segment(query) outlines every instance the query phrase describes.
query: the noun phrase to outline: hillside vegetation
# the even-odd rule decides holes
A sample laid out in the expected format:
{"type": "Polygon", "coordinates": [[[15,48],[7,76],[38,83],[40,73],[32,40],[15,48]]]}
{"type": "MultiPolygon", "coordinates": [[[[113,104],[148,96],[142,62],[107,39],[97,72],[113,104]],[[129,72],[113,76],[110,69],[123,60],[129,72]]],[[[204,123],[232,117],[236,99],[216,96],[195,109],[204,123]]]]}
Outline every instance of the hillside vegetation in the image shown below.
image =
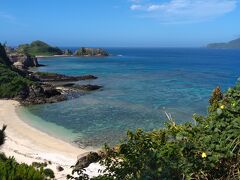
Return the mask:
{"type": "Polygon", "coordinates": [[[11,68],[11,63],[6,55],[6,53],[4,47],[0,44],[0,89],[0,98],[12,98],[20,96],[24,96],[24,91],[26,91],[27,87],[31,86],[32,85],[36,85],[36,83],[29,79],[30,78],[25,77],[23,73],[22,73],[18,70],[12,67],[11,68]]]}
{"type": "MultiPolygon", "coordinates": [[[[30,166],[26,164],[22,163],[22,164],[16,162],[14,158],[14,157],[7,158],[4,153],[0,153],[0,179],[3,180],[41,180],[52,179],[54,178],[54,174],[53,171],[47,168],[44,168],[44,165],[40,164],[40,166],[36,167],[32,165],[30,166]]],[[[5,130],[7,126],[4,125],[2,129],[0,129],[0,147],[4,144],[6,135],[5,134],[5,130]]]]}
{"type": "Polygon", "coordinates": [[[53,47],[44,42],[37,40],[39,41],[34,41],[30,44],[23,44],[18,46],[17,51],[19,53],[27,54],[33,56],[44,56],[61,55],[63,52],[59,48],[55,47],[53,47]]]}
{"type": "Polygon", "coordinates": [[[7,66],[11,66],[12,63],[10,61],[7,56],[4,46],[0,43],[0,64],[7,66]]]}

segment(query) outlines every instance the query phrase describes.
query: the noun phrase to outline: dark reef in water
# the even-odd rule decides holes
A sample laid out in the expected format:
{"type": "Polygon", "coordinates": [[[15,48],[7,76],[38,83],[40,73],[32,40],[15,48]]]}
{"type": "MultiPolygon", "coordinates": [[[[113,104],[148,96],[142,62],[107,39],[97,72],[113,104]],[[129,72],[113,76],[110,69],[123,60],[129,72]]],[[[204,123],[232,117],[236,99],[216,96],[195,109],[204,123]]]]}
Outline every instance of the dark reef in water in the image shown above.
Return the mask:
{"type": "Polygon", "coordinates": [[[36,72],[32,74],[34,75],[34,76],[41,81],[46,82],[54,82],[61,81],[59,82],[72,81],[89,80],[93,80],[98,78],[92,75],[75,76],[68,76],[60,74],[55,73],[41,72],[36,72]]]}

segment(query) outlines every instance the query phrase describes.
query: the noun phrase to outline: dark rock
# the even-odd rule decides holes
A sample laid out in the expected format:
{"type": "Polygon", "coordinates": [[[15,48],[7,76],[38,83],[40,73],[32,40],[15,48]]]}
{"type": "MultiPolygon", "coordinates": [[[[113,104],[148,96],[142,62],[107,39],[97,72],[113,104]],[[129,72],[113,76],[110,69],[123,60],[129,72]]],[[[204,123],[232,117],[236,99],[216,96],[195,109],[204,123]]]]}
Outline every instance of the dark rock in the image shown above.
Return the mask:
{"type": "Polygon", "coordinates": [[[44,91],[44,95],[48,98],[55,96],[58,96],[62,94],[57,90],[54,88],[50,86],[45,87],[44,85],[43,87],[44,91]]]}
{"type": "Polygon", "coordinates": [[[71,87],[75,85],[74,83],[65,83],[67,84],[62,84],[62,87],[71,87]]]}
{"type": "Polygon", "coordinates": [[[87,167],[92,163],[94,163],[98,162],[101,158],[101,156],[96,152],[90,152],[90,153],[83,155],[80,157],[78,157],[78,160],[74,167],[76,169],[83,169],[87,167]]]}
{"type": "Polygon", "coordinates": [[[92,80],[97,79],[97,77],[92,75],[86,75],[82,76],[77,76],[76,78],[79,80],[92,80]]]}
{"type": "Polygon", "coordinates": [[[87,84],[89,85],[75,85],[74,87],[81,90],[88,91],[92,91],[97,90],[103,87],[99,85],[93,85],[87,84]]]}
{"type": "Polygon", "coordinates": [[[41,81],[46,82],[52,82],[63,81],[61,82],[68,81],[72,81],[87,80],[91,80],[96,79],[98,78],[92,75],[78,76],[68,76],[60,74],[52,73],[37,72],[33,74],[35,75],[34,76],[41,81]]]}
{"type": "Polygon", "coordinates": [[[56,168],[58,172],[60,172],[64,170],[64,168],[60,166],[57,166],[56,168]]]}
{"type": "Polygon", "coordinates": [[[35,104],[54,103],[66,100],[66,97],[63,95],[51,85],[34,85],[30,87],[28,87],[23,91],[21,96],[19,100],[20,100],[22,104],[27,105],[35,104]]]}

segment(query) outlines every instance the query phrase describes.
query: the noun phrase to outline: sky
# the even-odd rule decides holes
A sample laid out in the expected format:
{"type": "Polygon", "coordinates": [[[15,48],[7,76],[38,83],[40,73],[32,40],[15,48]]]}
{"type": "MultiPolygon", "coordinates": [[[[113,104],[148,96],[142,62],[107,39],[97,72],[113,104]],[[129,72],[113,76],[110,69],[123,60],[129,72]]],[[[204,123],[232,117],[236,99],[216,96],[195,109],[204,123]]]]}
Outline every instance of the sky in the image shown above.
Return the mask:
{"type": "Polygon", "coordinates": [[[70,47],[82,46],[91,47],[189,47],[202,47],[211,42],[224,42],[240,37],[240,0],[0,0],[0,42],[5,42],[9,45],[15,46],[24,43],[29,43],[34,40],[41,40],[55,46],[70,47]]]}

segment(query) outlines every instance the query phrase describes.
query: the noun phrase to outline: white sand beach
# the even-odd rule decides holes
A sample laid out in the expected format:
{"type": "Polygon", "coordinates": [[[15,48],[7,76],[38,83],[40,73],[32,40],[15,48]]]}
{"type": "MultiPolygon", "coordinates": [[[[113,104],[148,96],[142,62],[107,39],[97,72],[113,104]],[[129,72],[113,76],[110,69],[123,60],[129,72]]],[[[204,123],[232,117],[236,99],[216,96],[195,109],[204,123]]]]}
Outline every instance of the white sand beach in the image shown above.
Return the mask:
{"type": "Polygon", "coordinates": [[[18,162],[23,162],[29,164],[33,162],[42,162],[51,161],[51,165],[47,166],[55,172],[56,179],[65,179],[66,175],[71,173],[70,165],[71,166],[75,164],[78,156],[88,152],[87,150],[81,149],[74,146],[64,141],[51,136],[32,127],[22,121],[16,112],[16,110],[20,104],[16,101],[10,100],[0,100],[0,126],[7,124],[6,134],[7,136],[5,144],[1,147],[0,151],[5,153],[8,156],[14,156],[18,162]],[[58,172],[56,168],[59,165],[63,167],[65,171],[58,172]]]}

